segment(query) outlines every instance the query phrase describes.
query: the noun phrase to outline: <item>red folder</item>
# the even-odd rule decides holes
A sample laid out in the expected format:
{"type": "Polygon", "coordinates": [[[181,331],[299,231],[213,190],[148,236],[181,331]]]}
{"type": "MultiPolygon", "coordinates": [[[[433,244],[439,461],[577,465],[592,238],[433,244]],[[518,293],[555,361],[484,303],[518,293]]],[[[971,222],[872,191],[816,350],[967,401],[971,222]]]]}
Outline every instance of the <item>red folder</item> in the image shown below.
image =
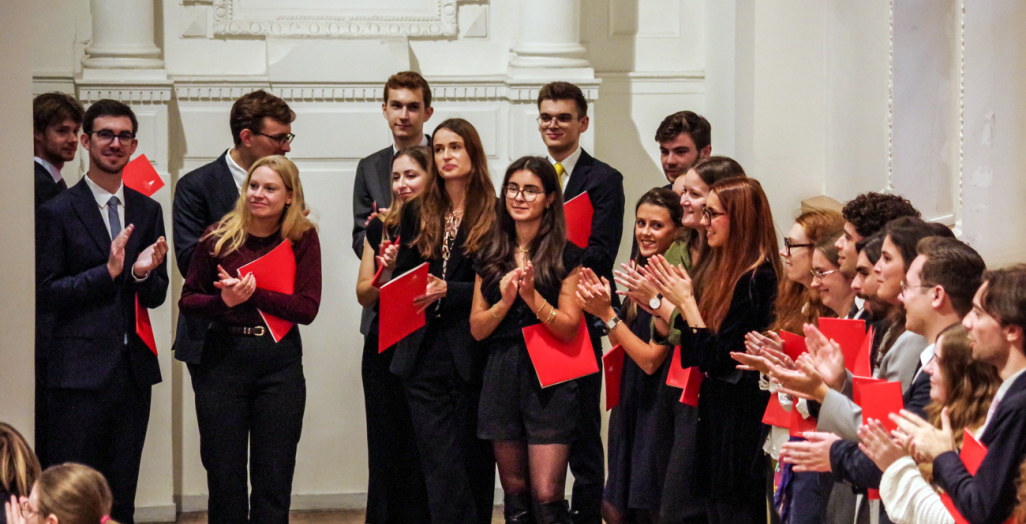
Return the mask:
{"type": "Polygon", "coordinates": [[[874,337],[874,328],[871,326],[867,332],[862,343],[852,371],[854,376],[868,377],[872,376],[872,365],[871,360],[872,348],[872,344],[874,337]]]}
{"type": "Polygon", "coordinates": [[[866,335],[865,322],[861,320],[826,318],[821,317],[818,322],[818,328],[826,337],[838,343],[841,347],[845,362],[845,368],[850,371],[854,371],[854,366],[864,339],[866,335]]]}
{"type": "MultiPolygon", "coordinates": [[[[384,282],[381,282],[381,277],[386,266],[379,266],[373,278],[372,286],[380,291],[380,289],[384,282]]],[[[398,244],[401,239],[397,238],[394,243],[390,241],[383,242],[381,248],[382,250],[394,244],[398,244]]]]}
{"type": "MultiPolygon", "coordinates": [[[[258,288],[290,295],[294,292],[296,268],[295,256],[291,244],[288,240],[284,240],[281,244],[260,258],[239,268],[239,274],[240,278],[252,273],[256,279],[256,283],[258,288]]],[[[279,342],[293,327],[295,323],[278,318],[258,310],[267,327],[275,341],[279,342]]]]}
{"type": "MultiPolygon", "coordinates": [[[[968,429],[964,430],[963,445],[960,453],[960,457],[965,465],[967,470],[971,475],[975,475],[986,454],[987,448],[982,445],[968,429]]],[[[949,494],[943,493],[941,496],[943,504],[952,516],[957,524],[968,524],[968,522],[955,507],[949,494]]],[[[1013,515],[1004,524],[1012,524],[1016,521],[1013,515]]]]}
{"type": "Polygon", "coordinates": [[[863,424],[867,424],[869,419],[878,419],[889,432],[896,429],[897,425],[887,416],[892,413],[898,413],[903,407],[902,391],[900,382],[879,382],[881,383],[865,384],[861,385],[862,414],[863,424]]]}
{"type": "Polygon", "coordinates": [[[582,248],[586,248],[591,234],[592,221],[594,213],[593,206],[586,191],[568,201],[564,205],[564,209],[567,231],[567,239],[576,245],[582,248]]]}
{"type": "Polygon", "coordinates": [[[807,352],[805,337],[782,330],[778,333],[784,344],[783,349],[786,355],[795,361],[796,361],[800,355],[807,352]]]}
{"type": "Polygon", "coordinates": [[[599,372],[593,349],[583,316],[576,335],[570,343],[565,343],[559,340],[542,324],[536,324],[522,329],[526,346],[542,387],[547,387],[599,372]]]}
{"type": "Polygon", "coordinates": [[[425,262],[381,286],[379,297],[379,354],[426,324],[424,311],[418,312],[413,299],[426,293],[428,278],[428,263],[425,262]]]}
{"type": "Polygon", "coordinates": [[[853,378],[853,400],[856,405],[862,406],[861,393],[862,395],[862,388],[866,385],[887,382],[883,379],[878,379],[869,377],[855,376],[853,378]]]}
{"type": "Polygon", "coordinates": [[[678,346],[674,348],[669,371],[667,376],[666,385],[683,389],[679,402],[697,407],[701,383],[704,379],[704,375],[700,371],[698,367],[694,366],[686,368],[682,368],[681,363],[681,348],[678,346]]]}
{"type": "Polygon", "coordinates": [[[799,437],[804,438],[804,432],[809,431],[816,431],[817,427],[817,420],[811,417],[807,419],[803,417],[797,408],[797,399],[794,400],[795,404],[792,408],[789,419],[789,435],[793,437],[799,437]]]}
{"type": "Polygon", "coordinates": [[[620,386],[625,355],[622,346],[618,345],[603,355],[603,366],[605,374],[605,389],[606,393],[605,397],[606,411],[609,411],[618,405],[620,398],[620,386]]]}
{"type": "Polygon", "coordinates": [[[767,405],[766,410],[762,419],[763,424],[785,428],[790,428],[790,413],[783,408],[776,393],[771,393],[770,399],[767,405]]]}
{"type": "Polygon", "coordinates": [[[142,307],[136,293],[135,298],[135,308],[136,330],[137,334],[152,352],[156,356],[158,353],[154,335],[147,308],[142,307]]]}
{"type": "Polygon", "coordinates": [[[165,185],[159,175],[145,155],[141,154],[136,158],[128,163],[125,167],[122,174],[122,180],[125,186],[135,190],[149,197],[165,185]]]}

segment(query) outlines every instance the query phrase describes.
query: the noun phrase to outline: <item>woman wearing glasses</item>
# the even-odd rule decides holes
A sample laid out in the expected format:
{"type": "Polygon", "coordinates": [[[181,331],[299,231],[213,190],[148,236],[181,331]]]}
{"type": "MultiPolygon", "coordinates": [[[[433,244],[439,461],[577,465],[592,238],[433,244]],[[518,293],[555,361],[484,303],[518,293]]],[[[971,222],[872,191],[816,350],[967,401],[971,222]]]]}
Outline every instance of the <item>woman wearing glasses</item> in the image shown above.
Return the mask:
{"type": "Polygon", "coordinates": [[[711,524],[765,522],[765,515],[762,417],[769,395],[759,388],[759,373],[737,369],[730,353],[743,350],[746,333],[768,329],[772,319],[781,265],[776,253],[777,243],[769,204],[759,182],[750,178],[731,178],[714,183],[705,202],[703,216],[709,250],[693,271],[693,278],[680,267],[670,265],[661,257],[652,257],[647,277],[677,310],[666,343],[680,346],[682,367],[698,366],[705,377],[701,384],[694,466],[690,471],[667,471],[667,475],[689,475],[691,479],[690,494],[705,498],[705,514],[711,524]]]}
{"type": "Polygon", "coordinates": [[[430,275],[425,294],[416,297],[413,304],[425,311],[426,326],[397,343],[390,370],[402,379],[418,444],[428,495],[431,522],[462,524],[490,522],[494,493],[494,462],[489,442],[476,438],[478,403],[484,356],[471,335],[469,322],[474,286],[473,257],[486,245],[495,217],[496,195],[488,173],[487,161],[478,133],[468,121],[456,118],[442,122],[432,135],[433,162],[422,193],[404,205],[399,234],[401,239],[394,272],[398,275],[428,262],[430,275]]]}

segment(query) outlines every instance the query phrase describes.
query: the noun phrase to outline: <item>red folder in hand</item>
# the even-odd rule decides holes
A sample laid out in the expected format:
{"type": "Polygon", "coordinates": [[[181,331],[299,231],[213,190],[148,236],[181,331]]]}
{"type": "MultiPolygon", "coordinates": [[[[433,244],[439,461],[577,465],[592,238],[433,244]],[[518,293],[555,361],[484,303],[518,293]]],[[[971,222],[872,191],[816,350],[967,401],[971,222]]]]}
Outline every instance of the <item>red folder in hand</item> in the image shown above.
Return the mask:
{"type": "Polygon", "coordinates": [[[883,382],[858,385],[853,386],[861,390],[859,394],[862,402],[862,416],[863,424],[867,424],[870,419],[878,419],[888,432],[895,430],[897,426],[888,416],[893,413],[898,413],[903,407],[901,382],[894,382],[883,382]]]}
{"type": "Polygon", "coordinates": [[[547,387],[599,372],[593,349],[583,316],[576,335],[570,343],[564,343],[551,334],[544,324],[536,324],[522,329],[528,352],[542,387],[547,387]]]}
{"type": "Polygon", "coordinates": [[[605,396],[606,412],[618,405],[620,398],[620,387],[625,354],[622,346],[617,345],[602,356],[605,375],[605,396]]]}
{"type": "Polygon", "coordinates": [[[667,385],[683,389],[679,402],[697,407],[700,387],[704,377],[697,366],[682,368],[681,363],[681,348],[678,346],[674,348],[669,371],[666,382],[667,385]]]}
{"type": "Polygon", "coordinates": [[[790,424],[790,413],[783,408],[779,401],[779,396],[775,393],[771,393],[771,395],[762,419],[763,424],[785,428],[789,428],[790,424]]]}
{"type": "MultiPolygon", "coordinates": [[[[256,280],[257,288],[290,295],[294,292],[296,268],[295,256],[291,244],[288,240],[284,241],[264,256],[239,268],[239,274],[240,278],[252,273],[256,280]]],[[[267,327],[275,341],[279,342],[292,328],[295,323],[267,314],[262,311],[258,310],[267,327]]]]}
{"type": "Polygon", "coordinates": [[[782,330],[778,333],[784,344],[783,349],[786,355],[795,361],[796,361],[801,354],[807,353],[806,342],[805,337],[782,330]]]}
{"type": "Polygon", "coordinates": [[[122,179],[125,186],[135,190],[149,197],[165,185],[159,175],[145,155],[141,154],[136,158],[128,163],[125,167],[122,174],[122,179]]]}
{"type": "Polygon", "coordinates": [[[872,347],[874,336],[874,329],[871,325],[865,336],[862,343],[852,371],[854,376],[868,377],[872,376],[872,365],[871,361],[872,347]]]}
{"type": "Polygon", "coordinates": [[[426,325],[425,312],[418,312],[414,302],[415,298],[425,294],[428,280],[428,263],[425,262],[381,286],[379,297],[379,354],[384,351],[418,329],[426,325]]]}
{"type": "MultiPolygon", "coordinates": [[[[975,475],[986,454],[987,448],[982,445],[968,429],[964,430],[963,445],[960,453],[960,457],[965,465],[967,470],[971,475],[975,475]]],[[[968,524],[968,522],[955,507],[949,494],[943,493],[941,496],[943,504],[954,519],[957,524],[968,524]]],[[[1005,522],[1005,524],[1013,524],[1015,520],[1014,515],[1005,522]]]]}
{"type": "Polygon", "coordinates": [[[855,404],[861,407],[862,403],[861,394],[862,396],[862,388],[866,385],[887,382],[883,379],[871,378],[872,377],[853,376],[853,400],[855,404]]]}
{"type": "Polygon", "coordinates": [[[567,239],[576,245],[582,248],[587,248],[589,239],[591,235],[592,222],[594,211],[590,198],[586,191],[568,201],[564,205],[564,210],[567,232],[567,239]]]}
{"type": "Polygon", "coordinates": [[[799,437],[804,438],[804,432],[809,431],[816,431],[817,427],[817,419],[811,417],[807,419],[803,417],[797,408],[798,399],[794,399],[794,404],[790,413],[789,424],[789,435],[793,437],[799,437]]]}
{"type": "Polygon", "coordinates": [[[845,368],[850,371],[854,371],[854,366],[864,339],[866,335],[865,322],[861,320],[826,318],[821,317],[818,322],[818,327],[822,334],[828,338],[838,343],[841,347],[845,362],[845,368]]]}
{"type": "Polygon", "coordinates": [[[142,307],[139,301],[138,294],[135,294],[135,310],[136,332],[142,340],[153,353],[154,355],[158,354],[154,335],[147,308],[142,307]]]}

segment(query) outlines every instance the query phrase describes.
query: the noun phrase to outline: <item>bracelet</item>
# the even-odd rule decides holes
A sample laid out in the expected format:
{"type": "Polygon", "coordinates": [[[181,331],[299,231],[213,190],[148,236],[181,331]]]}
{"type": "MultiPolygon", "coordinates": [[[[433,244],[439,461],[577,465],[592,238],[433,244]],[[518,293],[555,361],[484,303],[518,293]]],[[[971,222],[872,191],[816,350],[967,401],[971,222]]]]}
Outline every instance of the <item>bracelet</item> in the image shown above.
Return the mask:
{"type": "Polygon", "coordinates": [[[548,305],[549,305],[547,301],[543,300],[543,303],[535,313],[536,316],[539,316],[541,312],[547,304],[548,305]]]}
{"type": "Polygon", "coordinates": [[[497,320],[501,320],[503,318],[496,315],[495,311],[495,307],[497,304],[489,308],[489,312],[490,312],[492,317],[497,320]]]}
{"type": "Polygon", "coordinates": [[[550,314],[547,320],[544,321],[543,324],[547,324],[551,322],[556,316],[556,310],[553,306],[550,310],[550,314]]]}

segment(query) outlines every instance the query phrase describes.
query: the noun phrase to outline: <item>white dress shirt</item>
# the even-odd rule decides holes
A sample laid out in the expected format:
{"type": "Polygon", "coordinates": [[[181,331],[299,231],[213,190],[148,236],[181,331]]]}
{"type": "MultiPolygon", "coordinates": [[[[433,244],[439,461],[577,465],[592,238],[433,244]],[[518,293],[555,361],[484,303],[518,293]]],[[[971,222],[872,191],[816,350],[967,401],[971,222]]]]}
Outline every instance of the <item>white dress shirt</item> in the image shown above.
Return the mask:
{"type": "Polygon", "coordinates": [[[242,192],[242,185],[244,184],[247,174],[247,170],[241,168],[234,160],[230,154],[234,151],[234,147],[225,156],[228,168],[233,177],[236,186],[240,193],[242,192]]]}
{"type": "Polygon", "coordinates": [[[124,212],[125,208],[124,193],[124,187],[123,182],[119,187],[116,192],[112,194],[98,185],[87,175],[85,178],[87,184],[93,195],[99,208],[101,216],[106,227],[108,234],[113,241],[114,235],[111,235],[111,225],[109,219],[108,203],[111,196],[117,197],[118,201],[118,217],[120,230],[124,230],[125,224],[125,217],[124,212]]]}
{"type": "MultiPolygon", "coordinates": [[[[422,139],[418,146],[428,146],[429,144],[428,138],[426,134],[422,135],[422,139]]],[[[393,157],[398,153],[399,149],[393,140],[392,149],[393,157]]]]}
{"type": "MultiPolygon", "coordinates": [[[[573,153],[563,160],[559,162],[562,165],[565,172],[566,176],[563,180],[562,189],[565,190],[575,167],[582,153],[582,148],[578,147],[573,153]]],[[[557,162],[551,155],[547,155],[547,158],[554,166],[557,162]]]]}
{"type": "Polygon", "coordinates": [[[44,167],[51,176],[55,183],[59,183],[62,179],[62,175],[60,171],[53,165],[47,161],[39,157],[34,157],[34,161],[44,167]]]}

